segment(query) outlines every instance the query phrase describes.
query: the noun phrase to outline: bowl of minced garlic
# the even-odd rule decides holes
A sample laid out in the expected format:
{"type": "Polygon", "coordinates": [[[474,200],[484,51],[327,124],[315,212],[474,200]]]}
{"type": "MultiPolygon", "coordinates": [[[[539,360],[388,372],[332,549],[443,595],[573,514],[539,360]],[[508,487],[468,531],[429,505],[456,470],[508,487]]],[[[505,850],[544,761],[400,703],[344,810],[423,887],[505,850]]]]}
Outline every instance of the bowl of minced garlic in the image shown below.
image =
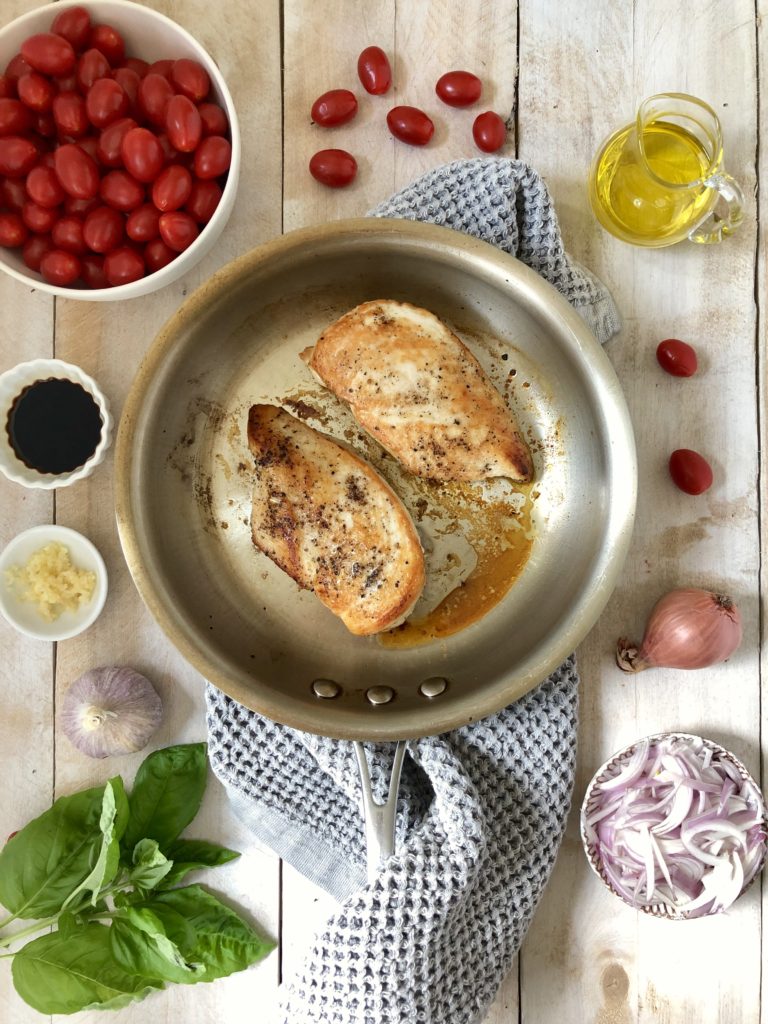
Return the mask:
{"type": "Polygon", "coordinates": [[[52,525],[35,527],[17,535],[0,554],[0,611],[6,620],[19,631],[30,637],[52,641],[70,638],[82,632],[96,620],[104,605],[107,592],[107,572],[103,559],[93,544],[81,534],[68,528],[52,525]]]}

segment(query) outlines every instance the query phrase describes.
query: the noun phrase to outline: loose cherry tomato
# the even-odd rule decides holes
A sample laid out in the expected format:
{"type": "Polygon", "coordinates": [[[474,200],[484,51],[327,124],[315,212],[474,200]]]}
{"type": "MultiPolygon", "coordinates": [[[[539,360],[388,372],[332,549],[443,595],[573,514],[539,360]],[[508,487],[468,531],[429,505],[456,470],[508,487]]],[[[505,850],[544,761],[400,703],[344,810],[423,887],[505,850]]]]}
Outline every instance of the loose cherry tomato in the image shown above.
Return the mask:
{"type": "Polygon", "coordinates": [[[170,74],[170,80],[177,91],[195,102],[200,102],[206,98],[210,90],[210,79],[208,73],[199,62],[186,58],[180,58],[173,63],[170,74]]]}
{"type": "Polygon", "coordinates": [[[66,75],[54,78],[52,81],[55,88],[58,93],[67,92],[73,92],[77,91],[79,87],[76,69],[66,75]]]}
{"type": "Polygon", "coordinates": [[[188,248],[198,236],[199,230],[197,223],[189,214],[177,210],[175,211],[162,213],[159,220],[159,228],[161,237],[168,247],[178,253],[188,248]]]}
{"type": "Polygon", "coordinates": [[[47,208],[39,205],[31,201],[27,201],[23,206],[21,215],[25,225],[32,231],[38,234],[46,234],[51,231],[58,218],[58,210],[55,208],[47,208]]]}
{"type": "Polygon", "coordinates": [[[168,79],[150,70],[140,83],[138,95],[138,107],[150,122],[160,128],[164,128],[167,108],[171,98],[174,94],[173,89],[168,79]]]}
{"type": "Polygon", "coordinates": [[[63,216],[54,223],[51,233],[52,242],[55,248],[71,252],[77,255],[85,255],[88,250],[84,240],[83,231],[83,218],[75,216],[63,216]]]}
{"type": "Polygon", "coordinates": [[[92,158],[98,166],[98,139],[92,135],[77,140],[77,145],[92,158]]]}
{"type": "Polygon", "coordinates": [[[167,105],[165,126],[168,138],[172,146],[179,152],[193,152],[199,144],[202,134],[202,121],[199,111],[192,101],[186,95],[174,95],[167,105]]]}
{"type": "Polygon", "coordinates": [[[154,205],[147,203],[134,210],[128,217],[125,227],[126,234],[132,241],[143,243],[149,242],[159,236],[159,211],[154,205]]]}
{"type": "Polygon", "coordinates": [[[217,207],[222,195],[222,188],[213,180],[202,181],[194,180],[189,198],[183,208],[194,217],[199,223],[204,224],[210,220],[217,207]]]}
{"type": "Polygon", "coordinates": [[[142,77],[150,73],[157,74],[165,78],[170,82],[171,74],[174,62],[172,59],[161,59],[148,65],[142,77]]]}
{"type": "Polygon", "coordinates": [[[76,75],[78,87],[82,93],[87,93],[96,81],[109,76],[111,69],[106,57],[97,49],[91,47],[78,60],[76,68],[76,75]]]}
{"type": "Polygon", "coordinates": [[[29,139],[14,135],[0,137],[0,173],[11,178],[24,177],[35,164],[39,155],[37,148],[29,139]]]}
{"type": "Polygon", "coordinates": [[[130,283],[143,277],[145,273],[145,264],[141,256],[135,249],[126,246],[111,251],[105,256],[103,266],[104,274],[109,285],[114,287],[130,283]]]}
{"type": "Polygon", "coordinates": [[[123,139],[128,132],[138,127],[136,121],[131,118],[122,118],[113,122],[105,129],[100,134],[97,147],[98,160],[105,166],[113,168],[122,166],[123,162],[121,150],[123,139]]]}
{"type": "Polygon", "coordinates": [[[33,115],[32,124],[32,129],[45,139],[54,139],[57,133],[57,130],[54,118],[51,114],[46,113],[42,114],[33,115]]]}
{"type": "Polygon", "coordinates": [[[86,244],[92,251],[103,254],[113,250],[118,247],[123,238],[124,225],[123,218],[118,211],[107,206],[99,206],[87,214],[83,227],[83,237],[86,244]]]}
{"type": "Polygon", "coordinates": [[[4,74],[15,86],[19,77],[33,70],[32,66],[25,60],[21,53],[14,56],[7,66],[4,74]]]}
{"type": "Polygon", "coordinates": [[[310,160],[309,167],[310,172],[317,181],[329,187],[337,188],[349,185],[354,179],[357,172],[357,163],[354,157],[346,151],[339,149],[327,149],[315,153],[310,160]]]}
{"type": "Polygon", "coordinates": [[[367,92],[374,95],[384,94],[390,89],[392,78],[391,67],[387,56],[383,50],[376,46],[369,46],[360,53],[357,66],[359,79],[367,92]]]}
{"type": "Polygon", "coordinates": [[[54,97],[52,108],[54,121],[60,136],[67,138],[81,138],[91,129],[87,114],[85,101],[82,96],[75,92],[63,92],[54,97]]]}
{"type": "Polygon", "coordinates": [[[28,109],[20,100],[11,98],[0,98],[0,137],[12,135],[23,135],[28,131],[31,123],[31,117],[28,109]]]}
{"type": "Polygon", "coordinates": [[[15,212],[4,212],[0,214],[0,246],[8,248],[17,248],[22,246],[26,242],[29,233],[26,224],[20,215],[15,212]]]}
{"type": "Polygon", "coordinates": [[[140,79],[145,76],[150,66],[147,61],[133,57],[128,57],[125,61],[124,67],[131,70],[137,74],[140,79]]]}
{"type": "Polygon", "coordinates": [[[77,199],[89,199],[95,196],[99,190],[99,172],[96,162],[77,144],[70,143],[61,146],[56,150],[54,156],[56,173],[65,192],[70,196],[77,199]]]}
{"type": "Polygon", "coordinates": [[[39,235],[31,235],[23,245],[22,254],[22,258],[26,266],[33,271],[39,272],[41,260],[46,253],[52,250],[53,246],[52,242],[49,236],[39,235]]]}
{"type": "Polygon", "coordinates": [[[99,198],[96,196],[92,198],[84,200],[67,197],[64,203],[64,214],[85,217],[92,211],[101,205],[99,198]]]}
{"type": "Polygon", "coordinates": [[[128,97],[131,109],[137,108],[138,94],[141,79],[135,70],[126,67],[122,67],[115,70],[113,77],[116,82],[121,86],[128,97]]]}
{"type": "Polygon", "coordinates": [[[6,75],[2,74],[0,77],[0,98],[16,98],[17,96],[16,84],[6,75]]]}
{"type": "Polygon", "coordinates": [[[698,452],[687,449],[680,449],[673,452],[669,460],[669,469],[671,477],[678,488],[691,495],[698,495],[709,489],[713,481],[713,472],[708,462],[698,452]]]}
{"type": "Polygon", "coordinates": [[[115,28],[106,24],[95,24],[90,31],[89,46],[98,50],[106,57],[112,67],[117,67],[122,64],[125,58],[125,43],[123,37],[115,28]]]}
{"type": "Polygon", "coordinates": [[[84,7],[76,6],[64,10],[56,16],[51,26],[52,32],[67,39],[76,51],[84,49],[87,45],[91,27],[90,15],[84,7]]]}
{"type": "Polygon", "coordinates": [[[124,134],[121,144],[121,156],[126,169],[137,181],[148,183],[155,180],[165,165],[165,154],[156,136],[146,128],[137,127],[131,129],[124,134]]]}
{"type": "Polygon", "coordinates": [[[231,145],[228,140],[220,136],[208,136],[201,141],[194,154],[194,172],[197,177],[204,180],[216,178],[223,174],[230,167],[231,155],[231,145]]]}
{"type": "Polygon", "coordinates": [[[109,78],[97,79],[86,94],[86,111],[90,121],[96,128],[101,130],[127,114],[130,106],[130,100],[120,84],[116,80],[109,78]]]}
{"type": "Polygon", "coordinates": [[[504,145],[506,138],[506,126],[504,121],[499,115],[492,111],[486,111],[477,116],[473,124],[472,133],[476,146],[484,152],[495,152],[504,145]]]}
{"type": "Polygon", "coordinates": [[[29,199],[24,182],[16,178],[4,178],[0,187],[0,204],[9,207],[12,211],[20,212],[24,204],[29,199]]]}
{"type": "Polygon", "coordinates": [[[400,140],[408,144],[422,146],[429,142],[434,132],[434,124],[424,112],[417,108],[403,105],[392,108],[387,115],[387,124],[391,133],[400,140]]]}
{"type": "Polygon", "coordinates": [[[355,115],[358,109],[358,104],[355,95],[350,90],[342,89],[335,89],[322,94],[313,104],[311,110],[311,117],[313,122],[325,127],[337,126],[349,122],[355,115]]]}
{"type": "Polygon", "coordinates": [[[167,245],[160,237],[151,241],[145,246],[144,253],[145,262],[149,272],[153,273],[172,262],[176,258],[177,253],[167,245]]]}
{"type": "Polygon", "coordinates": [[[40,267],[40,272],[46,281],[54,285],[65,287],[70,285],[80,276],[81,268],[80,260],[73,254],[62,250],[54,249],[42,256],[40,267]]]}
{"type": "Polygon", "coordinates": [[[228,130],[228,123],[226,115],[223,109],[215,103],[206,102],[199,105],[198,108],[202,123],[202,133],[204,136],[211,135],[225,135],[228,130]]]}
{"type": "Polygon", "coordinates": [[[170,165],[161,172],[154,184],[152,190],[152,200],[156,208],[163,213],[178,210],[186,203],[190,196],[192,187],[192,178],[189,170],[179,165],[170,165]]]}
{"type": "Polygon", "coordinates": [[[41,207],[51,208],[60,205],[64,200],[66,195],[53,168],[42,165],[36,165],[27,175],[25,185],[27,193],[31,199],[41,207]]]}
{"type": "Polygon", "coordinates": [[[104,257],[93,253],[89,253],[81,258],[81,278],[88,288],[93,289],[99,289],[108,287],[108,283],[103,269],[104,257]]]}
{"type": "Polygon", "coordinates": [[[660,366],[669,374],[680,377],[690,377],[697,371],[697,358],[695,350],[686,343],[677,339],[666,339],[659,344],[656,351],[656,355],[660,366]]]}
{"type": "Polygon", "coordinates": [[[76,58],[75,52],[70,42],[62,36],[52,33],[40,33],[27,38],[22,44],[21,49],[22,56],[33,69],[48,75],[65,75],[75,66],[76,58]]]}
{"type": "Polygon", "coordinates": [[[109,206],[124,213],[132,211],[141,205],[145,200],[145,191],[138,181],[125,171],[121,170],[110,170],[101,181],[99,192],[101,199],[109,206]]]}
{"type": "Polygon", "coordinates": [[[20,77],[17,84],[18,95],[22,103],[28,108],[38,113],[48,112],[51,108],[55,92],[54,87],[50,80],[36,72],[31,72],[20,77]]]}
{"type": "Polygon", "coordinates": [[[436,84],[435,90],[439,98],[448,105],[455,107],[466,107],[471,105],[479,99],[482,92],[482,84],[480,79],[470,72],[458,70],[446,73],[439,78],[436,84]]]}

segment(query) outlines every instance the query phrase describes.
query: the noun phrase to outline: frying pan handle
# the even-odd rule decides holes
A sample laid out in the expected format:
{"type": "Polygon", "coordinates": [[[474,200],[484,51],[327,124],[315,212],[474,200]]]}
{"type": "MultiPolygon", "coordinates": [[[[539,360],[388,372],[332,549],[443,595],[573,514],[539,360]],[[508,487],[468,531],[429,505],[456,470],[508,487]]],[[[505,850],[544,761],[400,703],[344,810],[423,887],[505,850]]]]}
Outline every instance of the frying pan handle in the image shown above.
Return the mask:
{"type": "Polygon", "coordinates": [[[372,791],[370,771],[364,746],[361,742],[354,742],[355,751],[358,761],[362,789],[367,855],[367,874],[369,884],[375,880],[383,863],[394,853],[395,839],[396,806],[405,749],[405,741],[397,741],[390,778],[388,795],[383,803],[376,801],[372,791]]]}

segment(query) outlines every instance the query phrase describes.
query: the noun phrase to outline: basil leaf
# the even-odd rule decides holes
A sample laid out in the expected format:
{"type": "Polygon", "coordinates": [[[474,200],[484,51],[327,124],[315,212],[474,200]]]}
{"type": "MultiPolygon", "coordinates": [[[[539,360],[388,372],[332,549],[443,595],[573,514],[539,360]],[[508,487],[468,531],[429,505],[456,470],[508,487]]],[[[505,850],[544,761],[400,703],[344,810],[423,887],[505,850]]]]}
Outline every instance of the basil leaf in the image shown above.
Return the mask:
{"type": "MultiPolygon", "coordinates": [[[[118,812],[115,780],[111,780],[105,785],[99,822],[99,826],[102,836],[101,845],[91,872],[70,894],[62,906],[68,907],[81,892],[88,891],[92,893],[91,903],[95,906],[98,900],[98,895],[102,887],[110,882],[114,877],[118,867],[119,857],[119,839],[114,835],[118,812]]],[[[122,790],[122,781],[119,786],[122,790]]]]}
{"type": "Polygon", "coordinates": [[[69,895],[90,874],[102,842],[103,837],[99,826],[105,787],[97,787],[57,800],[50,809],[26,825],[0,852],[0,903],[18,918],[42,918],[58,912],[69,895]]]}
{"type": "Polygon", "coordinates": [[[153,911],[163,922],[169,938],[175,942],[186,961],[202,964],[205,972],[195,977],[194,981],[211,981],[241,970],[263,958],[273,949],[275,944],[259,935],[231,909],[201,887],[194,885],[183,888],[154,893],[151,899],[142,905],[153,911]],[[164,919],[163,912],[166,908],[175,911],[195,931],[193,944],[176,932],[171,921],[164,919]]]}
{"type": "Polygon", "coordinates": [[[129,973],[152,979],[158,978],[168,982],[191,983],[198,980],[204,969],[201,965],[187,963],[175,943],[166,936],[163,922],[148,909],[132,907],[125,910],[122,916],[114,920],[111,929],[111,948],[116,961],[129,973]]]}
{"type": "Polygon", "coordinates": [[[65,937],[57,932],[39,937],[22,948],[13,959],[12,972],[15,988],[23,1000],[43,1014],[67,1014],[90,1008],[116,1009],[143,998],[153,990],[164,987],[160,981],[133,976],[116,963],[111,950],[109,928],[93,923],[65,937]]]}
{"type": "Polygon", "coordinates": [[[189,872],[209,867],[220,866],[239,857],[239,853],[218,845],[202,840],[178,839],[165,848],[165,855],[173,861],[173,865],[161,884],[161,889],[169,888],[181,881],[189,872]]]}
{"type": "Polygon", "coordinates": [[[123,838],[123,847],[131,851],[141,838],[155,839],[161,848],[176,839],[197,813],[203,796],[207,779],[206,743],[173,746],[155,751],[147,757],[139,768],[130,798],[130,815],[127,828],[123,838]]]}
{"type": "Polygon", "coordinates": [[[133,852],[133,862],[134,866],[129,875],[129,879],[132,884],[143,889],[152,889],[166,877],[173,867],[173,862],[160,851],[156,840],[142,839],[136,845],[133,852]]]}

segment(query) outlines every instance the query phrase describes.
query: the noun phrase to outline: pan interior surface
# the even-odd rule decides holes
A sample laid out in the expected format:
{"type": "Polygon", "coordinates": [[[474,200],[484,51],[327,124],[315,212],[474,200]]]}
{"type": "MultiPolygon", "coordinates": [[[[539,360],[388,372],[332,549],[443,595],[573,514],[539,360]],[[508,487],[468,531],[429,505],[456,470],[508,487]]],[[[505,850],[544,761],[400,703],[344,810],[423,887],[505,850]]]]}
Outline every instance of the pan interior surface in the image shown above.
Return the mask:
{"type": "MultiPolygon", "coordinates": [[[[581,320],[555,291],[530,270],[486,244],[438,227],[361,219],[288,235],[233,262],[190,298],[161,333],[141,367],[123,414],[117,452],[117,514],[126,559],[142,596],[168,636],[205,677],[245,705],[287,725],[340,738],[402,738],[439,732],[488,715],[528,691],[554,669],[591,628],[612,590],[629,541],[635,501],[634,444],[625,404],[610,364],[581,320]],[[385,298],[406,301],[433,311],[465,341],[507,399],[532,447],[536,471],[531,511],[534,538],[530,558],[508,594],[481,620],[450,636],[412,647],[388,648],[375,638],[353,637],[333,615],[253,547],[249,525],[253,466],[244,431],[249,406],[256,402],[278,403],[366,454],[369,442],[340,404],[316,382],[298,355],[334,320],[362,301],[385,298]]],[[[397,490],[397,471],[384,460],[380,466],[397,490]]]]}

